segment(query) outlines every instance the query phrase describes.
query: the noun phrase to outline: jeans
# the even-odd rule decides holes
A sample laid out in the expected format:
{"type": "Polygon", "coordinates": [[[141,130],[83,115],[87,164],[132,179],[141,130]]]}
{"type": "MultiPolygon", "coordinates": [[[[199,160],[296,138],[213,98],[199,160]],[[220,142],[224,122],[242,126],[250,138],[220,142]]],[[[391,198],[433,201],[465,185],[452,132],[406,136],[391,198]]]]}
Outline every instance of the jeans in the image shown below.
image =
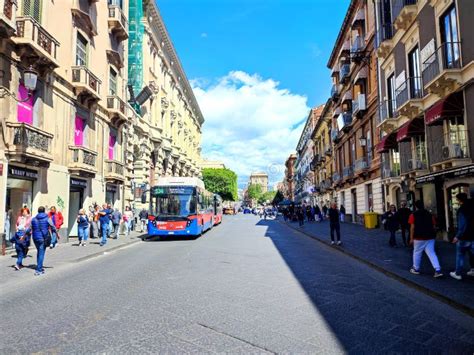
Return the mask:
{"type": "Polygon", "coordinates": [[[333,225],[331,223],[330,227],[330,231],[331,241],[334,241],[334,231],[336,232],[337,240],[338,241],[340,241],[340,226],[339,224],[333,225]]]}
{"type": "Polygon", "coordinates": [[[89,226],[84,227],[80,227],[79,225],[78,230],[78,235],[79,243],[87,241],[89,234],[89,226]]]}
{"type": "Polygon", "coordinates": [[[123,222],[124,234],[126,236],[128,236],[130,232],[131,228],[131,220],[129,221],[125,221],[123,222]]]}
{"type": "Polygon", "coordinates": [[[45,249],[45,244],[43,239],[39,239],[41,240],[34,240],[34,243],[37,249],[37,263],[36,272],[43,272],[43,266],[45,255],[46,247],[45,249]]]}
{"type": "Polygon", "coordinates": [[[407,245],[407,241],[409,233],[409,227],[405,225],[401,225],[401,234],[403,242],[405,246],[407,245]]]}
{"type": "Polygon", "coordinates": [[[105,245],[107,243],[108,227],[109,223],[103,223],[105,224],[101,224],[101,234],[102,238],[100,243],[101,245],[105,245]]]}
{"type": "Polygon", "coordinates": [[[141,219],[141,232],[147,231],[147,219],[141,219]]]}
{"type": "Polygon", "coordinates": [[[93,221],[91,224],[92,228],[92,237],[94,238],[98,238],[99,234],[99,226],[97,221],[93,221]]]}
{"type": "Polygon", "coordinates": [[[465,241],[459,240],[456,244],[456,269],[455,271],[457,275],[461,275],[464,265],[465,254],[469,251],[470,255],[471,268],[474,268],[474,264],[472,264],[472,257],[474,254],[474,242],[470,241],[465,241]]]}
{"type": "Polygon", "coordinates": [[[17,254],[17,260],[16,264],[19,266],[23,265],[22,264],[22,262],[26,255],[27,247],[22,245],[16,244],[15,243],[15,247],[17,254]]]}
{"type": "Polygon", "coordinates": [[[396,246],[397,242],[396,244],[396,230],[390,230],[390,232],[389,230],[390,234],[389,245],[391,246],[396,246]]]}
{"type": "Polygon", "coordinates": [[[413,267],[416,271],[420,269],[421,260],[423,252],[424,251],[427,255],[433,267],[437,271],[441,270],[438,258],[435,252],[435,239],[430,240],[414,240],[413,263],[413,267]]]}
{"type": "Polygon", "coordinates": [[[51,231],[51,248],[54,248],[58,241],[58,239],[57,232],[51,231]]]}
{"type": "Polygon", "coordinates": [[[340,214],[340,222],[343,223],[344,223],[345,219],[345,214],[341,213],[340,214]]]}
{"type": "Polygon", "coordinates": [[[110,236],[113,230],[113,225],[112,221],[109,221],[109,222],[107,226],[107,237],[111,237],[110,236]]]}
{"type": "Polygon", "coordinates": [[[118,238],[120,229],[120,224],[115,224],[114,222],[113,227],[113,234],[115,238],[118,238]]]}

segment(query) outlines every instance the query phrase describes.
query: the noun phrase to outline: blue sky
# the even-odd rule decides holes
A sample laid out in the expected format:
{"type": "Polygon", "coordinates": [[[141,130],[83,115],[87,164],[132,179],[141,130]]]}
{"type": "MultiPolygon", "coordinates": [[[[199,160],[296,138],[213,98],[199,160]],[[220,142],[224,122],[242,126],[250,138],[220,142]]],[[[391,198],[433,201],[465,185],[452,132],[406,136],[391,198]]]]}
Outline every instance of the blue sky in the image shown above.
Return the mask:
{"type": "Polygon", "coordinates": [[[307,116],[309,108],[325,102],[329,96],[330,78],[326,64],[350,0],[158,0],[158,6],[187,75],[195,89],[195,93],[206,120],[203,130],[203,157],[224,160],[227,166],[238,173],[241,186],[247,181],[250,172],[256,170],[268,172],[272,183],[281,179],[284,169],[283,165],[285,158],[294,150],[301,128],[301,123],[307,116]]]}

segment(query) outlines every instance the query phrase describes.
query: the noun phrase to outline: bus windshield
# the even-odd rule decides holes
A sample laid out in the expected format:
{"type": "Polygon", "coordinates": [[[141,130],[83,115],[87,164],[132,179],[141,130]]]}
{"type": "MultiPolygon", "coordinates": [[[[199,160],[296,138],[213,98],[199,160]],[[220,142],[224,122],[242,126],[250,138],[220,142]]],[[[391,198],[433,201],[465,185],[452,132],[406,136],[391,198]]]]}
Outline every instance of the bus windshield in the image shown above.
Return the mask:
{"type": "Polygon", "coordinates": [[[190,215],[196,214],[196,196],[194,187],[167,187],[157,186],[152,188],[151,193],[151,213],[156,216],[158,220],[168,220],[186,218],[190,215]]]}

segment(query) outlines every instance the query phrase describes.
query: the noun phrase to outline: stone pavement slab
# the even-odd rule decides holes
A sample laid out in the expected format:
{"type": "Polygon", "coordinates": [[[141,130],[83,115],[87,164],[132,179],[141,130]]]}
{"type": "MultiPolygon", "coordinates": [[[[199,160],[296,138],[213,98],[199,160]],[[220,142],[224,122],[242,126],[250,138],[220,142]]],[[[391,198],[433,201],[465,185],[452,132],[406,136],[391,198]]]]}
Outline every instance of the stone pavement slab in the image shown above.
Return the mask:
{"type": "MultiPolygon", "coordinates": [[[[409,272],[412,262],[412,248],[403,246],[400,232],[397,233],[397,239],[398,247],[392,248],[388,246],[389,232],[382,229],[367,229],[360,225],[349,223],[341,223],[341,238],[343,245],[336,248],[385,272],[409,282],[412,286],[419,287],[422,291],[426,292],[454,305],[474,316],[474,277],[465,276],[462,281],[453,280],[448,274],[455,269],[455,245],[442,241],[436,241],[436,251],[445,277],[438,279],[433,278],[433,269],[426,255],[423,256],[421,269],[422,275],[414,275],[409,272]]],[[[317,222],[305,222],[304,227],[299,227],[298,223],[288,222],[279,219],[280,222],[300,231],[309,236],[330,245],[329,221],[317,222]]],[[[468,261],[464,264],[469,265],[468,261]]]]}
{"type": "MultiPolygon", "coordinates": [[[[76,238],[71,238],[68,243],[58,243],[54,249],[47,249],[46,252],[44,266],[46,274],[56,272],[62,265],[83,261],[96,256],[102,255],[134,243],[141,241],[140,237],[143,233],[136,232],[132,231],[128,237],[120,235],[118,239],[109,239],[106,245],[100,247],[100,239],[97,238],[89,239],[86,246],[78,246],[78,242],[76,238]]],[[[11,284],[33,278],[36,265],[36,259],[37,251],[32,241],[28,255],[23,262],[24,268],[19,271],[14,270],[14,266],[16,262],[16,253],[14,252],[0,257],[0,288],[7,287],[11,284]]]]}

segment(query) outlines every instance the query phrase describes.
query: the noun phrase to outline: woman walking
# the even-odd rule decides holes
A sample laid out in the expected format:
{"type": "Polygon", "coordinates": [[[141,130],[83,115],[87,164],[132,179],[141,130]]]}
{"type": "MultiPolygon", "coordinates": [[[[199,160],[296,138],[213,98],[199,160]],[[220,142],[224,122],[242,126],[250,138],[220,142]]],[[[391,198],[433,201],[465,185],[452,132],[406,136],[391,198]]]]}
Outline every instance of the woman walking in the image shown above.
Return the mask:
{"type": "Polygon", "coordinates": [[[78,229],[78,238],[79,242],[78,246],[86,246],[86,242],[88,238],[89,234],[89,219],[86,215],[84,209],[80,209],[77,217],[78,229]]]}
{"type": "Polygon", "coordinates": [[[340,205],[340,211],[339,209],[340,215],[340,222],[343,223],[344,223],[345,219],[346,210],[343,204],[340,205]]]}
{"type": "Polygon", "coordinates": [[[123,219],[124,231],[125,236],[128,236],[130,231],[132,219],[133,219],[133,213],[128,205],[127,207],[126,205],[125,211],[123,215],[123,219]]]}
{"type": "Polygon", "coordinates": [[[399,228],[399,221],[398,217],[396,213],[396,209],[395,205],[391,205],[390,210],[385,213],[382,217],[382,223],[384,224],[386,231],[387,229],[390,233],[389,245],[392,247],[396,247],[397,243],[396,242],[396,232],[399,228]]]}
{"type": "Polygon", "coordinates": [[[20,211],[19,215],[17,219],[16,224],[17,231],[21,230],[23,231],[27,231],[28,236],[27,237],[29,238],[25,238],[26,242],[27,243],[23,243],[25,246],[24,253],[24,257],[26,258],[28,254],[29,248],[31,243],[30,239],[31,235],[31,229],[30,231],[31,225],[31,220],[32,218],[29,210],[25,205],[20,211]]]}

